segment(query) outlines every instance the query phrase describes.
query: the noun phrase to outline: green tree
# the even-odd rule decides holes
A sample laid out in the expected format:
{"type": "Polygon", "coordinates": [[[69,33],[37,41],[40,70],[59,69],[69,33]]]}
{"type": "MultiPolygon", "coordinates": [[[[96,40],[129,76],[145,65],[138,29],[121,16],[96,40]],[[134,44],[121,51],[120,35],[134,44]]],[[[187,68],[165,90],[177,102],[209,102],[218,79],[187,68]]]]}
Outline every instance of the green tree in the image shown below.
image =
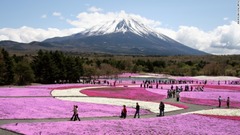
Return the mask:
{"type": "Polygon", "coordinates": [[[51,59],[52,59],[55,66],[56,66],[55,69],[55,73],[54,77],[57,82],[59,82],[61,80],[66,80],[67,76],[66,67],[66,57],[62,52],[56,51],[53,54],[52,52],[51,59]]]}
{"type": "Polygon", "coordinates": [[[2,78],[0,83],[4,85],[8,85],[13,83],[14,81],[14,67],[12,59],[9,55],[9,53],[3,49],[2,48],[1,54],[2,52],[2,57],[1,55],[3,62],[2,60],[2,64],[0,66],[2,66],[2,78]]]}
{"type": "Polygon", "coordinates": [[[17,63],[16,64],[14,69],[15,73],[15,80],[17,85],[26,85],[31,83],[32,81],[33,83],[34,78],[34,74],[32,68],[31,70],[30,64],[26,61],[21,61],[17,63]]]}
{"type": "Polygon", "coordinates": [[[5,69],[6,71],[5,66],[2,53],[0,51],[0,85],[4,85],[4,81],[5,81],[4,77],[5,71],[5,69]]]}
{"type": "Polygon", "coordinates": [[[36,77],[37,82],[47,84],[54,83],[56,79],[56,71],[58,71],[57,67],[54,62],[51,56],[51,53],[47,52],[44,52],[40,50],[38,53],[38,56],[34,57],[34,59],[32,63],[32,67],[34,71],[34,73],[36,77]]]}
{"type": "Polygon", "coordinates": [[[83,76],[87,78],[83,78],[86,79],[87,79],[87,81],[89,81],[93,79],[91,78],[95,75],[96,71],[96,68],[93,66],[85,64],[84,66],[83,64],[83,72],[84,70],[83,74],[84,72],[83,76]]]}

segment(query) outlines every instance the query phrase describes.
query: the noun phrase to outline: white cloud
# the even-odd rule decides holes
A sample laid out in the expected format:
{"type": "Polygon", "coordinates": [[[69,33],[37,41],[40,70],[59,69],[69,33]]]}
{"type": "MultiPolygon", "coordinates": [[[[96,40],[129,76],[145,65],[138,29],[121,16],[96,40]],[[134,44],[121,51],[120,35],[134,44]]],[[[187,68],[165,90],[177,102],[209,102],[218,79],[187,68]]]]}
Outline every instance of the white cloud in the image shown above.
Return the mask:
{"type": "Polygon", "coordinates": [[[195,27],[181,26],[180,26],[178,31],[176,33],[176,37],[175,39],[180,42],[189,46],[193,48],[196,48],[200,50],[204,51],[210,46],[212,35],[201,30],[195,27]]]}
{"type": "Polygon", "coordinates": [[[90,12],[99,12],[103,11],[103,9],[95,7],[96,6],[91,6],[93,7],[89,7],[88,10],[90,12]]]}
{"type": "Polygon", "coordinates": [[[95,12],[93,13],[83,12],[77,15],[77,20],[68,20],[68,23],[76,27],[84,28],[86,29],[91,27],[97,24],[104,23],[108,21],[115,20],[113,19],[120,18],[130,16],[134,18],[144,24],[155,27],[159,26],[161,23],[158,21],[151,20],[143,17],[139,15],[133,14],[128,14],[124,12],[126,11],[122,11],[118,12],[110,12],[103,14],[105,13],[101,13],[95,12]]]}
{"type": "Polygon", "coordinates": [[[0,41],[6,40],[10,40],[8,36],[4,35],[0,35],[0,41]]]}
{"type": "Polygon", "coordinates": [[[44,19],[48,17],[46,16],[48,15],[44,14],[40,17],[44,19]]]}
{"type": "Polygon", "coordinates": [[[53,12],[52,15],[55,16],[62,16],[60,12],[53,12]]]}
{"type": "Polygon", "coordinates": [[[240,54],[240,24],[239,26],[236,22],[232,22],[228,25],[226,25],[220,26],[215,29],[211,31],[205,32],[195,27],[184,26],[180,26],[178,31],[174,32],[171,34],[166,33],[166,35],[167,35],[180,42],[193,48],[201,50],[209,53],[216,54],[240,54]]]}
{"type": "Polygon", "coordinates": [[[228,17],[224,17],[223,20],[226,21],[230,19],[228,17]]]}
{"type": "MultiPolygon", "coordinates": [[[[133,14],[128,14],[123,11],[118,12],[110,12],[106,13],[92,12],[83,12],[78,14],[75,20],[67,20],[67,23],[71,24],[74,28],[61,30],[56,28],[42,29],[31,28],[25,26],[17,29],[7,28],[0,29],[0,40],[11,40],[21,42],[41,41],[47,38],[58,36],[64,36],[79,32],[100,23],[121,17],[125,17],[129,16],[133,17],[142,23],[154,28],[158,31],[190,47],[214,54],[240,54],[240,26],[236,22],[232,22],[227,25],[220,26],[210,31],[204,31],[196,27],[190,26],[179,26],[178,30],[174,30],[162,27],[161,22],[145,18],[139,15],[133,14]]],[[[54,12],[53,15],[55,16],[62,17],[62,14],[58,12],[54,12]]]]}
{"type": "Polygon", "coordinates": [[[52,15],[57,17],[62,20],[64,20],[65,19],[61,13],[59,12],[53,12],[52,15]]]}
{"type": "Polygon", "coordinates": [[[17,29],[9,28],[0,29],[0,40],[10,40],[20,42],[28,43],[34,41],[42,41],[48,38],[50,38],[58,36],[65,36],[73,34],[78,32],[82,30],[78,28],[67,29],[63,30],[60,30],[56,28],[49,28],[45,30],[46,29],[38,29],[24,26],[22,27],[17,29]]]}

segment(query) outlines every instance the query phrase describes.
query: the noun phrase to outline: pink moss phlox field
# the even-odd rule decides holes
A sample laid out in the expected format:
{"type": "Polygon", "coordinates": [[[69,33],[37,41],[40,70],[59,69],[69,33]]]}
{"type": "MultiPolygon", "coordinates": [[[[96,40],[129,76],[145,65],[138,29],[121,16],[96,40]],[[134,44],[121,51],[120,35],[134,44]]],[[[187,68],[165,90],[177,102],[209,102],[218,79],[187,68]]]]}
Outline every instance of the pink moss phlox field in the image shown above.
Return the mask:
{"type": "Polygon", "coordinates": [[[97,86],[99,85],[89,84],[50,84],[48,85],[39,85],[27,86],[25,86],[29,88],[42,89],[42,88],[49,89],[63,89],[78,88],[92,86],[97,86]]]}
{"type": "MultiPolygon", "coordinates": [[[[181,97],[180,100],[182,102],[193,104],[202,105],[213,106],[217,107],[218,105],[218,100],[216,99],[217,100],[209,99],[199,99],[193,98],[181,97]]],[[[240,102],[232,101],[230,101],[230,107],[239,108],[240,106],[240,102]]],[[[220,105],[224,108],[225,106],[225,108],[227,107],[226,102],[227,101],[222,101],[222,105],[220,105]]]]}
{"type": "Polygon", "coordinates": [[[157,94],[147,91],[146,90],[142,88],[124,87],[112,87],[110,88],[89,89],[83,90],[82,89],[81,93],[85,94],[91,97],[103,97],[118,98],[131,99],[135,100],[150,101],[159,101],[164,99],[165,97],[165,95],[161,95],[157,94]]]}
{"type": "Polygon", "coordinates": [[[230,106],[233,107],[240,107],[240,93],[238,92],[181,92],[180,95],[180,100],[183,102],[195,104],[205,105],[216,106],[218,105],[218,97],[221,96],[222,98],[222,105],[225,106],[226,106],[226,103],[227,97],[230,97],[230,106]]]}
{"type": "MultiPolygon", "coordinates": [[[[177,80],[193,81],[194,81],[194,83],[198,82],[198,84],[202,83],[202,82],[207,80],[207,84],[218,85],[219,82],[221,84],[219,85],[231,84],[228,82],[235,81],[239,81],[239,79],[233,78],[235,79],[231,78],[233,79],[227,78],[226,79],[219,77],[221,78],[217,78],[217,75],[215,79],[211,78],[213,79],[209,79],[206,75],[205,80],[204,78],[200,79],[201,78],[195,78],[191,76],[185,76],[183,77],[179,76],[181,77],[176,76],[172,76],[171,78],[177,80]]],[[[212,77],[214,76],[210,76],[210,78],[212,77]]]]}
{"type": "MultiPolygon", "coordinates": [[[[82,117],[87,117],[108,116],[119,116],[122,108],[121,106],[117,106],[101,104],[85,103],[59,100],[54,98],[45,97],[43,98],[0,98],[0,119],[22,119],[29,118],[27,119],[38,118],[70,118],[72,115],[73,105],[78,105],[79,107],[79,116],[82,117]]],[[[133,108],[128,108],[128,113],[129,115],[133,115],[135,113],[135,109],[133,108]]],[[[141,114],[149,114],[150,112],[146,110],[141,110],[141,114]]]]}
{"type": "Polygon", "coordinates": [[[104,134],[119,135],[117,134],[126,135],[138,134],[145,135],[178,135],[235,135],[240,133],[240,121],[236,121],[203,116],[199,115],[190,114],[186,115],[182,115],[159,117],[155,118],[143,119],[132,119],[110,120],[96,120],[92,121],[58,122],[51,122],[29,123],[18,123],[17,125],[14,123],[1,126],[3,128],[25,134],[29,135],[38,134],[43,134],[41,135],[50,134],[73,134],[100,135],[104,134]]]}
{"type": "Polygon", "coordinates": [[[230,91],[236,91],[240,92],[240,85],[204,85],[205,88],[217,89],[221,90],[230,91]]]}
{"type": "Polygon", "coordinates": [[[198,115],[202,115],[203,116],[216,118],[223,119],[235,120],[240,121],[240,116],[228,116],[214,115],[200,114],[196,114],[198,115]]]}
{"type": "Polygon", "coordinates": [[[16,87],[4,87],[0,88],[0,95],[3,96],[51,96],[50,92],[52,92],[48,89],[44,88],[38,89],[32,88],[16,87]]]}
{"type": "Polygon", "coordinates": [[[1,87],[0,90],[0,96],[51,96],[51,90],[54,89],[64,89],[75,88],[79,88],[91,86],[96,86],[98,85],[86,84],[52,84],[48,85],[36,85],[21,87],[1,87]]]}
{"type": "Polygon", "coordinates": [[[225,99],[226,101],[227,97],[230,97],[230,100],[233,101],[239,101],[240,97],[240,92],[181,92],[180,95],[182,97],[194,98],[199,99],[210,99],[217,100],[220,95],[224,101],[225,99]]]}

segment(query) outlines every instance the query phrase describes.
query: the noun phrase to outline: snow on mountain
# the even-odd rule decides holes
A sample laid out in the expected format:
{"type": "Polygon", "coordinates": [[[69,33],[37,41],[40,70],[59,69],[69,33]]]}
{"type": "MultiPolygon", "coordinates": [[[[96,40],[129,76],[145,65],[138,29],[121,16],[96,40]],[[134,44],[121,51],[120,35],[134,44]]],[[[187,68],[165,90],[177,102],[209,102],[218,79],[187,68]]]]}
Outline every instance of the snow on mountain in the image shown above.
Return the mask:
{"type": "Polygon", "coordinates": [[[140,23],[141,22],[137,19],[129,15],[125,14],[116,18],[115,19],[110,21],[106,21],[92,27],[82,32],[83,34],[88,36],[101,35],[113,33],[117,33],[121,32],[123,33],[127,32],[131,32],[143,37],[151,35],[162,39],[165,40],[169,40],[168,37],[167,37],[144,24],[140,23]]]}

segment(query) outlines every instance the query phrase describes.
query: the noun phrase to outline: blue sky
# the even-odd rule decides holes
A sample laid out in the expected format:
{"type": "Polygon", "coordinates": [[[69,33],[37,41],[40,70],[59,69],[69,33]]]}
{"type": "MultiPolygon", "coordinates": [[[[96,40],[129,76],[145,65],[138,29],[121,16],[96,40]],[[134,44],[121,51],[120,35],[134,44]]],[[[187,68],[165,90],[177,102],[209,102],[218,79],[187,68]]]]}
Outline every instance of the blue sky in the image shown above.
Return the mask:
{"type": "MultiPolygon", "coordinates": [[[[66,35],[72,33],[67,30],[76,28],[77,27],[70,22],[82,20],[77,17],[80,13],[85,13],[88,15],[93,13],[93,11],[105,15],[109,13],[116,13],[124,11],[128,14],[140,15],[140,16],[159,23],[157,28],[172,38],[186,44],[191,44],[190,47],[196,48],[204,51],[209,49],[205,47],[211,47],[218,46],[213,49],[225,47],[226,51],[234,47],[225,43],[205,45],[204,47],[194,45],[200,43],[202,44],[206,42],[201,39],[195,39],[192,41],[186,41],[186,38],[179,34],[183,31],[190,31],[198,32],[197,36],[204,33],[204,37],[213,32],[218,31],[220,26],[224,31],[225,24],[230,29],[234,29],[231,27],[236,27],[235,23],[237,16],[237,0],[140,0],[67,0],[1,0],[0,17],[1,22],[0,25],[0,40],[8,39],[23,42],[29,42],[37,38],[31,37],[33,38],[27,39],[22,34],[18,37],[13,37],[20,34],[26,30],[33,32],[35,30],[38,32],[44,32],[45,36],[39,39],[40,41],[50,35],[55,36],[59,33],[60,37],[64,31],[66,35]],[[52,28],[55,28],[53,33],[52,28]]],[[[234,53],[240,50],[236,48],[240,47],[240,43],[234,39],[231,42],[235,44],[235,50],[229,53],[234,53]]],[[[224,54],[227,52],[219,52],[217,49],[210,53],[224,54]]],[[[222,39],[218,39],[224,42],[228,42],[226,38],[222,39]]],[[[96,18],[92,18],[92,22],[94,22],[96,18]]],[[[73,31],[77,33],[77,28],[73,31]]],[[[213,37],[212,40],[216,39],[217,37],[213,37]]],[[[238,36],[238,33],[232,36],[238,36]]],[[[235,32],[229,32],[230,34],[235,32]]],[[[215,36],[219,36],[216,33],[215,36]]]]}
{"type": "Polygon", "coordinates": [[[117,12],[123,10],[128,13],[138,14],[149,19],[155,20],[161,22],[163,26],[171,28],[176,29],[181,25],[191,26],[195,26],[201,29],[206,30],[211,30],[220,25],[226,24],[233,20],[236,20],[236,0],[141,0],[143,1],[135,0],[123,0],[119,1],[111,0],[69,0],[71,1],[63,0],[1,0],[0,17],[1,22],[0,24],[0,28],[17,28],[23,26],[27,26],[37,28],[47,28],[51,27],[62,28],[68,28],[73,27],[61,19],[60,20],[52,15],[53,12],[57,12],[61,13],[64,17],[69,19],[73,19],[81,12],[86,12],[89,7],[94,6],[100,8],[105,12],[117,12]],[[42,15],[48,15],[45,19],[41,18],[42,15]]]}

